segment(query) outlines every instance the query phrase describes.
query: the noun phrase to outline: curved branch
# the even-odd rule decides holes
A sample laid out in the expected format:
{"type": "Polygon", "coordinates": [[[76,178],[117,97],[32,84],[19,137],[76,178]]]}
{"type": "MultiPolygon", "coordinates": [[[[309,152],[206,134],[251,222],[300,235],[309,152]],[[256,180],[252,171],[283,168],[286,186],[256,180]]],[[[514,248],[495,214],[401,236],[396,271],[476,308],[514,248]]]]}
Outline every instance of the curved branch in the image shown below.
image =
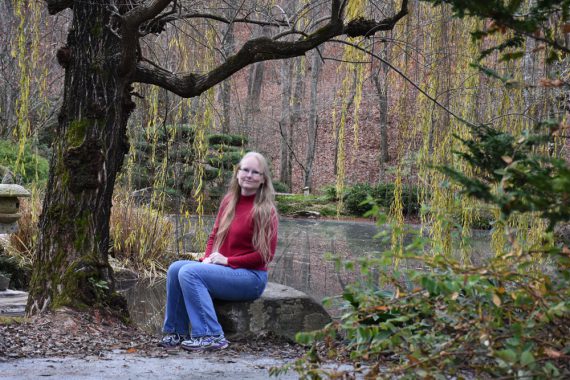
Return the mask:
{"type": "Polygon", "coordinates": [[[404,17],[408,12],[407,3],[408,5],[408,0],[403,0],[401,6],[400,11],[395,15],[378,22],[374,20],[367,20],[363,18],[359,18],[351,21],[345,26],[345,34],[350,37],[355,37],[362,36],[367,37],[372,35],[379,31],[383,31],[392,30],[398,21],[404,17]]]}
{"type": "Polygon", "coordinates": [[[149,1],[139,5],[123,15],[122,20],[124,24],[128,29],[132,30],[136,30],[143,23],[147,21],[152,19],[160,14],[173,0],[149,0],[149,1]]]}
{"type": "Polygon", "coordinates": [[[157,85],[183,97],[192,97],[197,96],[252,63],[269,60],[291,58],[302,55],[306,52],[318,46],[324,42],[342,33],[342,25],[330,24],[308,38],[300,41],[290,42],[275,41],[266,37],[257,38],[246,42],[236,54],[230,57],[221,65],[206,74],[174,74],[166,70],[152,66],[142,61],[137,64],[134,81],[144,83],[157,85]]]}
{"type": "Polygon", "coordinates": [[[208,19],[227,24],[234,23],[240,23],[251,24],[261,26],[272,26],[279,27],[288,25],[286,21],[269,21],[253,20],[246,17],[242,18],[229,19],[225,17],[213,14],[205,13],[189,13],[172,16],[160,17],[151,21],[149,27],[146,28],[148,33],[158,33],[163,31],[166,24],[180,20],[201,18],[202,19],[208,19]]]}
{"type": "Polygon", "coordinates": [[[394,16],[378,22],[374,21],[370,22],[360,19],[351,21],[345,26],[340,17],[335,17],[335,13],[340,9],[340,0],[332,0],[332,17],[328,24],[305,38],[297,41],[278,41],[265,37],[258,38],[246,42],[236,54],[230,57],[222,64],[206,74],[186,73],[176,74],[161,68],[153,66],[143,61],[138,62],[134,74],[133,81],[143,83],[156,85],[172,92],[182,97],[192,97],[197,96],[224,80],[243,68],[251,64],[262,61],[297,57],[333,38],[350,32],[352,36],[370,36],[380,30],[388,30],[389,26],[394,27],[399,20],[407,14],[407,6],[408,0],[403,0],[400,11],[394,16]],[[369,25],[373,29],[364,29],[362,25],[369,25]]]}

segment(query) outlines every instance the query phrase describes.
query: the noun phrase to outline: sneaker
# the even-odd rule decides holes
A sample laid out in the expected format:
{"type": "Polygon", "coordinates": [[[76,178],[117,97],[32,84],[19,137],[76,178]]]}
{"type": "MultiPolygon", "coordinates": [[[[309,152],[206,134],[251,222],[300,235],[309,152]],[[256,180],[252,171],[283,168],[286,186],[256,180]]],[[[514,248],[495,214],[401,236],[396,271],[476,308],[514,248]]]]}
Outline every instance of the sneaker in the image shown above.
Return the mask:
{"type": "Polygon", "coordinates": [[[207,336],[192,338],[185,340],[181,343],[181,348],[185,350],[191,351],[210,350],[218,350],[225,349],[230,344],[223,334],[218,336],[207,336]]]}
{"type": "Polygon", "coordinates": [[[159,347],[162,347],[168,350],[169,349],[175,349],[179,347],[181,343],[186,337],[183,336],[179,334],[173,333],[164,336],[160,342],[158,344],[159,347]]]}

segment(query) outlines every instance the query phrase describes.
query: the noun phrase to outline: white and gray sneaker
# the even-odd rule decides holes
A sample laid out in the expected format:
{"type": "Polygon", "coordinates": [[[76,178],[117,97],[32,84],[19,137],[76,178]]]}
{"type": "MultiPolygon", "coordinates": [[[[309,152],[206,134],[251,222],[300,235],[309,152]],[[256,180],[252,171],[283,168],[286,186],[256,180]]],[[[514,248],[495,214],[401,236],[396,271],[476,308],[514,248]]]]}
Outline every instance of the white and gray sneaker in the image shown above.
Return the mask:
{"type": "Polygon", "coordinates": [[[190,351],[199,351],[216,350],[220,350],[224,349],[228,347],[229,343],[223,334],[216,336],[204,336],[195,338],[191,338],[187,340],[182,341],[181,346],[182,349],[190,351]]]}
{"type": "Polygon", "coordinates": [[[181,334],[172,333],[164,336],[160,342],[158,344],[159,347],[162,347],[168,350],[174,349],[178,348],[185,339],[187,339],[187,336],[179,335],[181,334]]]}

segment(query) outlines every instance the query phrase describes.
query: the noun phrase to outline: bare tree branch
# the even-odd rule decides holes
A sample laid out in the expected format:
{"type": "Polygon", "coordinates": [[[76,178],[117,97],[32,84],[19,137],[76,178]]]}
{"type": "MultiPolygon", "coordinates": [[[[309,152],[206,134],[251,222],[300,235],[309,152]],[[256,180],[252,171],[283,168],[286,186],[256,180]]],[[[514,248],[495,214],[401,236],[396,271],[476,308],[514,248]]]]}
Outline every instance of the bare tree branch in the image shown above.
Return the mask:
{"type": "Polygon", "coordinates": [[[194,97],[217,84],[243,68],[253,63],[262,61],[297,57],[331,39],[341,35],[350,33],[350,36],[372,36],[376,31],[392,29],[401,18],[407,14],[407,0],[403,0],[401,10],[394,16],[378,22],[371,20],[358,19],[350,21],[347,25],[343,25],[342,19],[338,13],[341,9],[340,0],[333,0],[331,19],[325,26],[303,39],[296,41],[277,41],[264,37],[251,40],[245,43],[237,53],[219,66],[208,73],[204,74],[188,73],[176,74],[160,68],[154,67],[142,61],[137,63],[136,70],[133,81],[143,83],[157,85],[183,97],[194,97]]]}
{"type": "Polygon", "coordinates": [[[159,15],[173,0],[150,0],[150,1],[143,3],[129,11],[122,16],[122,21],[126,28],[131,29],[138,29],[139,26],[146,21],[150,20],[159,15]]]}

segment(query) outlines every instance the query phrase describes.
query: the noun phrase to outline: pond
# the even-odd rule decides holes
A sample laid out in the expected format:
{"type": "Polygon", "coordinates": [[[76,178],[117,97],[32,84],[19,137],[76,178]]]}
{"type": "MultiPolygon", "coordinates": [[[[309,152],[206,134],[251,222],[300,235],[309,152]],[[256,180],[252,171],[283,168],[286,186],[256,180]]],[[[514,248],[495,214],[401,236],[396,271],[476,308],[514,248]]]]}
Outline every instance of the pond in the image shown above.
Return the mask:
{"type": "MultiPolygon", "coordinates": [[[[358,279],[360,274],[352,271],[336,268],[334,262],[325,258],[330,254],[346,259],[353,259],[385,250],[389,246],[374,238],[379,231],[378,227],[372,222],[324,220],[313,220],[281,218],[277,250],[269,272],[269,280],[301,290],[320,302],[325,298],[340,295],[345,285],[358,279]]],[[[135,322],[148,331],[154,333],[160,332],[163,320],[165,299],[165,282],[164,280],[151,284],[142,282],[124,291],[129,303],[131,315],[135,322]]],[[[475,232],[470,245],[473,257],[484,257],[490,252],[488,232],[475,232]]],[[[328,309],[334,316],[338,311],[334,308],[328,309]]],[[[210,219],[206,228],[210,228],[212,222],[210,219]]]]}

